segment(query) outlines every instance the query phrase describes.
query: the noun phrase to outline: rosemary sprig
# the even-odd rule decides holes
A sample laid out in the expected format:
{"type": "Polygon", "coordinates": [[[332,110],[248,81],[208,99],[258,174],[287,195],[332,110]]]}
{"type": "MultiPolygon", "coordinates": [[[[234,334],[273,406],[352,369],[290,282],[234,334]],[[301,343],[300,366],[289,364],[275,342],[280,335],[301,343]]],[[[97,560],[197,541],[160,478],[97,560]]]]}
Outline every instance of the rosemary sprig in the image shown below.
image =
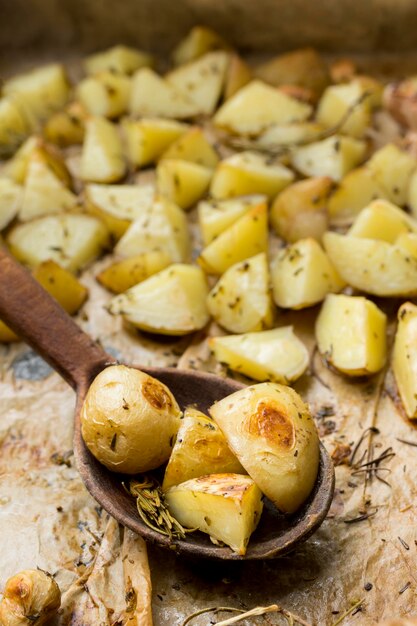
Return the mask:
{"type": "Polygon", "coordinates": [[[144,475],[140,480],[131,480],[128,487],[124,485],[129,494],[136,498],[137,509],[140,517],[145,524],[154,531],[169,537],[170,540],[177,539],[185,539],[188,532],[192,532],[195,529],[186,529],[171,515],[166,504],[164,494],[157,480],[148,475],[144,475]]]}
{"type": "Polygon", "coordinates": [[[213,607],[200,610],[190,615],[183,621],[181,626],[187,626],[194,618],[207,613],[234,612],[240,614],[229,619],[218,622],[216,622],[217,626],[226,626],[237,623],[250,617],[259,616],[274,612],[278,613],[285,617],[289,626],[295,626],[297,623],[301,626],[310,626],[310,624],[298,616],[278,605],[272,605],[265,607],[257,607],[247,612],[233,607],[213,607]]]}

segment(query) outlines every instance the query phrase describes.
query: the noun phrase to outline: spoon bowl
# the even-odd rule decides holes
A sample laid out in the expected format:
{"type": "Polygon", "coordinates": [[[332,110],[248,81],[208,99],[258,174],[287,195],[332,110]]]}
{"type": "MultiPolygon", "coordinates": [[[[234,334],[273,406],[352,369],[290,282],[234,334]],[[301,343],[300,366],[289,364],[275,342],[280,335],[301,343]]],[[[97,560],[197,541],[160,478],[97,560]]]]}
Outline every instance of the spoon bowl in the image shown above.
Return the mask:
{"type": "MultiPolygon", "coordinates": [[[[172,549],[185,555],[226,560],[239,560],[262,559],[280,556],[294,549],[296,545],[308,538],[323,522],[330,506],[334,489],[334,470],[329,455],[320,443],[320,460],[318,476],[313,490],[308,499],[294,515],[289,516],[282,514],[267,500],[261,520],[252,536],[245,556],[239,556],[228,548],[212,544],[208,536],[198,532],[189,534],[186,540],[173,540],[151,529],[142,522],[137,512],[135,500],[127,493],[122,484],[124,477],[108,470],[95,459],[86,446],[81,435],[80,412],[86,394],[93,379],[102,369],[118,362],[86,334],[76,324],[27,272],[5,250],[0,248],[0,317],[29,344],[75,389],[77,396],[74,436],[74,452],[78,470],[87,488],[96,501],[121,524],[128,527],[149,541],[172,549]]],[[[182,409],[190,405],[195,405],[204,413],[216,401],[236,391],[244,386],[236,381],[193,370],[183,370],[172,368],[139,368],[163,382],[171,391],[182,409]]]]}

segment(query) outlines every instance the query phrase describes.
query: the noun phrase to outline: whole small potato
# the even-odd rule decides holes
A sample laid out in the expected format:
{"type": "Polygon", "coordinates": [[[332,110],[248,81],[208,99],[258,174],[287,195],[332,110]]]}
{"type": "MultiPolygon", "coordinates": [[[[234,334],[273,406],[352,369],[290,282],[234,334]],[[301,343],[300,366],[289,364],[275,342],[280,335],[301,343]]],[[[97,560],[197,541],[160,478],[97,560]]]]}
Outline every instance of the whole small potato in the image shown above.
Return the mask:
{"type": "Polygon", "coordinates": [[[139,370],[121,365],[107,367],[95,378],[87,393],[81,412],[81,426],[83,439],[91,453],[104,465],[112,471],[133,474],[149,471],[156,468],[168,460],[180,422],[181,411],[174,397],[168,388],[161,382],[139,370]]]}
{"type": "Polygon", "coordinates": [[[25,570],[8,579],[6,583],[0,607],[0,626],[26,626],[33,623],[39,626],[48,623],[60,606],[61,602],[60,589],[52,576],[40,570],[25,570]]]}

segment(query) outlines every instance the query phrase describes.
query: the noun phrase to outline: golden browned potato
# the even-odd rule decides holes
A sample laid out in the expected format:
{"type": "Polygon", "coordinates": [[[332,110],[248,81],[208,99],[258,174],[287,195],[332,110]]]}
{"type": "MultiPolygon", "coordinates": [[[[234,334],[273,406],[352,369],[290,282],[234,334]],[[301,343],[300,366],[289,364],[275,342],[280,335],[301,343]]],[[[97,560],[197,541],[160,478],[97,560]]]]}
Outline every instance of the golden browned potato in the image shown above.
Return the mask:
{"type": "Polygon", "coordinates": [[[168,464],[166,468],[162,487],[165,491],[171,487],[191,479],[210,474],[229,473],[245,474],[245,471],[235,456],[228,447],[226,440],[220,429],[214,421],[195,408],[187,408],[182,419],[168,464]]]}
{"type": "Polygon", "coordinates": [[[90,182],[105,183],[109,183],[116,182],[125,176],[126,169],[126,165],[121,141],[117,127],[105,118],[96,116],[98,117],[90,117],[86,123],[86,129],[85,136],[81,158],[80,173],[82,180],[90,182]]]}
{"type": "Polygon", "coordinates": [[[226,74],[224,89],[224,98],[226,101],[252,80],[253,76],[250,68],[238,54],[231,54],[226,74]]]}
{"type": "Polygon", "coordinates": [[[192,127],[187,131],[182,133],[161,155],[160,159],[179,159],[192,162],[205,167],[214,169],[218,163],[219,159],[217,153],[206,137],[202,129],[198,127],[192,127]]]}
{"type": "Polygon", "coordinates": [[[270,60],[256,68],[256,75],[266,82],[276,86],[287,85],[294,85],[306,87],[319,96],[329,82],[329,75],[326,64],[324,60],[314,48],[303,48],[288,53],[282,54],[270,60]]]}
{"type": "Polygon", "coordinates": [[[130,474],[136,474],[157,468],[169,458],[180,423],[181,411],[173,395],[163,383],[139,370],[121,365],[107,367],[95,378],[88,391],[81,410],[81,428],[83,438],[88,448],[98,461],[112,471],[130,474]]]}
{"type": "Polygon", "coordinates": [[[216,50],[228,50],[230,47],[224,39],[213,30],[206,26],[194,26],[189,32],[179,43],[174,50],[172,54],[172,58],[175,65],[180,65],[194,60],[209,52],[216,50]]]}
{"type": "Polygon", "coordinates": [[[189,127],[185,124],[172,120],[168,120],[157,118],[144,118],[140,119],[124,118],[121,123],[121,126],[128,160],[133,167],[142,167],[158,160],[168,147],[186,132],[189,127]]]}
{"type": "Polygon", "coordinates": [[[410,302],[406,302],[399,308],[398,315],[398,323],[395,338],[392,361],[392,366],[398,389],[405,411],[408,417],[413,419],[417,417],[417,362],[415,349],[417,337],[417,307],[410,302]]]}
{"type": "Polygon", "coordinates": [[[248,473],[261,490],[282,512],[293,513],[301,506],[311,493],[317,477],[319,461],[319,440],[315,424],[308,407],[292,388],[269,382],[250,386],[236,392],[214,404],[210,409],[210,414],[222,430],[230,447],[248,473]]]}
{"type": "Polygon", "coordinates": [[[113,263],[98,274],[97,277],[98,282],[111,291],[116,294],[122,293],[171,264],[171,257],[165,252],[161,250],[159,251],[153,251],[141,254],[113,263]]]}
{"type": "Polygon", "coordinates": [[[74,275],[67,270],[61,267],[54,260],[48,260],[43,262],[34,269],[33,276],[51,296],[55,298],[70,316],[76,314],[88,297],[88,289],[76,279],[74,275]]]}
{"type": "Polygon", "coordinates": [[[236,335],[209,338],[209,345],[217,361],[234,371],[238,372],[258,381],[272,381],[287,384],[295,381],[306,371],[309,361],[309,355],[307,349],[294,333],[292,326],[287,326],[265,331],[236,335]]]}
{"type": "Polygon", "coordinates": [[[366,207],[371,201],[379,198],[383,199],[386,198],[386,194],[376,180],[372,171],[367,166],[354,169],[346,174],[342,179],[338,187],[331,196],[327,204],[330,224],[336,226],[342,226],[350,224],[364,207],[366,207]]]}
{"type": "Polygon", "coordinates": [[[157,191],[159,194],[183,209],[190,209],[195,203],[199,201],[208,190],[213,174],[212,169],[197,164],[189,161],[178,159],[169,159],[167,158],[160,161],[156,171],[157,191]]]}
{"type": "Polygon", "coordinates": [[[173,264],[125,292],[113,298],[110,303],[109,310],[110,314],[121,314],[124,318],[135,326],[143,330],[164,335],[184,335],[202,329],[210,321],[206,303],[208,292],[207,282],[203,271],[196,266],[181,264],[173,264]]]}
{"type": "Polygon", "coordinates": [[[87,74],[94,75],[100,72],[106,71],[115,73],[126,74],[130,74],[142,67],[153,65],[153,59],[151,55],[140,50],[130,47],[122,45],[117,45],[108,49],[89,56],[85,59],[83,65],[87,74]]]}
{"type": "Polygon", "coordinates": [[[257,195],[253,195],[243,196],[221,201],[215,200],[207,200],[199,202],[198,207],[198,216],[201,235],[204,245],[207,245],[215,239],[225,230],[256,205],[262,204],[266,204],[267,198],[263,195],[257,195]]]}
{"type": "Polygon", "coordinates": [[[339,181],[352,169],[358,165],[365,158],[367,147],[364,141],[341,135],[335,135],[326,139],[308,144],[309,145],[294,148],[291,159],[293,166],[301,173],[306,176],[327,176],[335,181],[339,181]]]}
{"type": "Polygon", "coordinates": [[[273,317],[272,301],[269,284],[269,275],[267,258],[265,253],[261,253],[253,257],[232,266],[222,276],[208,295],[208,310],[217,323],[230,332],[237,333],[242,333],[261,330],[268,328],[272,325],[273,317]]]}
{"type": "Polygon", "coordinates": [[[190,528],[196,528],[205,533],[209,534],[212,539],[223,542],[239,555],[245,555],[251,534],[255,529],[260,519],[263,507],[261,490],[249,476],[231,473],[222,473],[204,476],[189,480],[168,490],[166,494],[166,501],[170,511],[177,520],[184,526],[190,528]]]}
{"type": "Polygon", "coordinates": [[[41,626],[45,625],[53,619],[61,604],[61,595],[60,590],[53,576],[39,569],[37,570],[26,570],[18,573],[7,580],[3,593],[3,597],[0,603],[0,623],[4,626],[27,626],[34,624],[41,626]]]}
{"type": "Polygon", "coordinates": [[[83,106],[78,102],[72,102],[63,110],[56,113],[49,118],[46,123],[43,130],[43,134],[46,140],[63,147],[80,144],[83,142],[85,131],[85,122],[87,118],[87,113],[83,106]]]}
{"type": "Polygon", "coordinates": [[[317,177],[294,183],[279,194],[272,205],[270,215],[272,224],[278,235],[290,243],[304,238],[312,237],[320,241],[328,226],[327,208],[328,200],[334,182],[328,177],[317,177]]]}
{"type": "Polygon", "coordinates": [[[0,343],[12,343],[20,341],[20,339],[18,335],[12,331],[1,319],[0,321],[0,343]]]}

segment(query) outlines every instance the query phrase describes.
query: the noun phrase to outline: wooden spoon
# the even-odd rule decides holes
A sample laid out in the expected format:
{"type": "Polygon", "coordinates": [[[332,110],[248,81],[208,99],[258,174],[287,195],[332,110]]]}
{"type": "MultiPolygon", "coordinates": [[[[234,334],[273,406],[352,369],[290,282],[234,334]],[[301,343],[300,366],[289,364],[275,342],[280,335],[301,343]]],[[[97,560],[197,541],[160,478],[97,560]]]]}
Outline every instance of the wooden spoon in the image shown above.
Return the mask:
{"type": "MultiPolygon", "coordinates": [[[[0,317],[31,346],[73,387],[77,394],[74,439],[74,453],[79,473],[87,488],[96,501],[119,522],[141,535],[147,540],[188,555],[230,560],[257,559],[276,557],[292,550],[314,532],[324,520],[331,502],[334,489],[334,470],[328,454],[321,444],[319,472],[315,487],[309,499],[294,516],[285,516],[279,513],[271,503],[267,502],[259,526],[251,538],[246,555],[242,557],[235,554],[228,548],[213,545],[204,533],[192,533],[183,541],[170,542],[168,538],[148,528],[140,519],[137,512],[135,500],[126,493],[121,483],[121,476],[109,471],[96,460],[87,449],[82,439],[80,425],[80,410],[90,384],[99,371],[117,362],[86,334],[77,325],[32,277],[4,250],[0,248],[0,317]]],[[[171,368],[147,368],[143,370],[167,384],[181,407],[194,404],[205,413],[212,403],[243,387],[241,383],[201,372],[171,368]]]]}

